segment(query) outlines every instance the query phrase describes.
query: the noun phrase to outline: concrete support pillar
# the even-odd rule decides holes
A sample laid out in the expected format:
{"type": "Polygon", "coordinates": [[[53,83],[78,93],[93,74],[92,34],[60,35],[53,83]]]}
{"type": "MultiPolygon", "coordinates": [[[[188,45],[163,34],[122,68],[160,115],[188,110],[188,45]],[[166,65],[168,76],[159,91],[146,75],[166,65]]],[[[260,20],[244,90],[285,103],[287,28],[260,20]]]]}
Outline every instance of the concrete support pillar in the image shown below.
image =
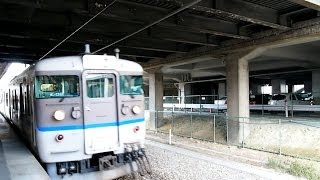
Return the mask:
{"type": "Polygon", "coordinates": [[[317,71],[312,71],[312,93],[314,98],[314,102],[317,106],[318,105],[320,104],[320,72],[319,70],[317,71]]]}
{"type": "Polygon", "coordinates": [[[220,97],[226,96],[226,83],[222,82],[218,84],[218,98],[222,98],[220,97]]]}
{"type": "Polygon", "coordinates": [[[251,84],[251,86],[250,87],[252,88],[250,88],[252,93],[252,94],[256,95],[257,94],[262,94],[261,87],[262,89],[262,86],[258,84],[253,84],[255,83],[251,84]]]}
{"type": "Polygon", "coordinates": [[[308,93],[312,92],[312,81],[305,81],[304,84],[304,89],[306,93],[308,93]]]}
{"type": "Polygon", "coordinates": [[[184,104],[186,102],[184,101],[185,95],[185,83],[179,83],[178,85],[179,91],[178,89],[179,102],[180,104],[184,104]]]}
{"type": "Polygon", "coordinates": [[[191,103],[192,98],[189,96],[192,95],[192,91],[191,90],[192,84],[188,83],[186,83],[184,87],[184,96],[185,94],[184,102],[187,103],[191,103]]]}
{"type": "Polygon", "coordinates": [[[249,127],[242,122],[248,122],[250,114],[249,109],[249,77],[248,60],[234,57],[226,60],[227,82],[227,105],[228,107],[227,112],[228,120],[227,124],[228,128],[228,143],[237,145],[245,139],[249,133],[249,127]]]}
{"type": "Polygon", "coordinates": [[[286,93],[286,81],[282,79],[274,79],[276,80],[271,80],[272,90],[272,94],[275,94],[286,93]]]}
{"type": "Polygon", "coordinates": [[[193,84],[187,83],[189,84],[185,84],[184,90],[185,92],[186,97],[188,95],[192,95],[191,86],[193,84]]]}
{"type": "Polygon", "coordinates": [[[294,89],[294,85],[292,84],[288,84],[287,87],[288,87],[287,92],[288,93],[292,93],[294,89]]]}
{"type": "Polygon", "coordinates": [[[163,74],[161,73],[150,73],[149,76],[149,100],[150,120],[150,127],[151,129],[155,129],[158,127],[162,126],[162,121],[163,117],[162,113],[155,113],[158,111],[163,111],[163,74]]]}
{"type": "Polygon", "coordinates": [[[143,88],[144,94],[145,97],[149,97],[149,85],[144,84],[143,88]]]}

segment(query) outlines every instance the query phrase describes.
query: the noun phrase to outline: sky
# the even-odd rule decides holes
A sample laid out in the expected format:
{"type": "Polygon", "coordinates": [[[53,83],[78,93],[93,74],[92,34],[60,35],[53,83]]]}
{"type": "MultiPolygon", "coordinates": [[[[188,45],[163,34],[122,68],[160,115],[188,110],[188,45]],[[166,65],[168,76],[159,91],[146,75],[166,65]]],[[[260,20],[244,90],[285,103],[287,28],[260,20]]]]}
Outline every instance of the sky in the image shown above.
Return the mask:
{"type": "Polygon", "coordinates": [[[7,88],[9,83],[14,77],[18,75],[26,69],[29,65],[24,64],[20,63],[11,63],[9,66],[7,71],[0,80],[0,89],[5,89],[7,88]]]}

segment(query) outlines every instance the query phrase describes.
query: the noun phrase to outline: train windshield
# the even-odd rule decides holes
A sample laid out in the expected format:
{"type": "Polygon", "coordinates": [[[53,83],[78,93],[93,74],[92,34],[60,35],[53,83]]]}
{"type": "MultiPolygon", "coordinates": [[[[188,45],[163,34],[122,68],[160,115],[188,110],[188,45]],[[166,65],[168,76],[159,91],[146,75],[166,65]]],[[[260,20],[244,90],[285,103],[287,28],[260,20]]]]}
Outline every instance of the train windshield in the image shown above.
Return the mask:
{"type": "Polygon", "coordinates": [[[59,98],[72,97],[76,97],[80,95],[79,84],[79,77],[74,75],[49,76],[45,75],[46,76],[36,76],[35,85],[35,97],[38,98],[59,98]]]}
{"type": "Polygon", "coordinates": [[[143,88],[142,90],[143,84],[143,80],[141,74],[140,76],[132,75],[123,75],[121,76],[120,77],[120,91],[122,95],[142,95],[143,93],[143,88]]]}

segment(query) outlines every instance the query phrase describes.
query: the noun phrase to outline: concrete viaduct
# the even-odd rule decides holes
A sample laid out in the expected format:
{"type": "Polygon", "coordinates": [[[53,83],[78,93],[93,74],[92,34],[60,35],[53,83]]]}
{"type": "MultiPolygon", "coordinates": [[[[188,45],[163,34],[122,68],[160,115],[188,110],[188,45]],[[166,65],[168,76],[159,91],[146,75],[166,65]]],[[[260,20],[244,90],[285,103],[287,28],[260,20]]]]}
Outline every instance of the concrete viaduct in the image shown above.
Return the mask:
{"type": "MultiPolygon", "coordinates": [[[[0,51],[1,71],[4,72],[8,63],[15,62],[32,63],[43,57],[46,53],[51,52],[45,57],[79,54],[83,52],[83,44],[89,43],[95,53],[113,53],[113,49],[120,48],[121,57],[141,63],[146,71],[146,83],[149,87],[150,109],[154,111],[162,109],[164,88],[165,82],[174,82],[179,83],[180,92],[184,92],[184,84],[188,81],[226,78],[226,83],[219,83],[219,89],[228,95],[228,117],[249,117],[249,90],[258,91],[249,82],[250,76],[263,74],[267,72],[286,72],[293,71],[308,72],[300,77],[292,77],[301,81],[310,92],[320,92],[320,63],[318,59],[320,43],[320,20],[319,16],[320,2],[316,0],[169,0],[72,0],[68,1],[60,0],[0,0],[0,51]],[[52,48],[63,40],[63,43],[53,50],[52,48]],[[92,21],[82,27],[92,17],[92,21]],[[78,29],[80,30],[73,34],[78,29]]],[[[233,124],[229,133],[230,140],[236,142],[242,138],[240,125],[233,124]]],[[[282,92],[282,85],[287,82],[280,77],[270,77],[275,92],[282,92]]]]}

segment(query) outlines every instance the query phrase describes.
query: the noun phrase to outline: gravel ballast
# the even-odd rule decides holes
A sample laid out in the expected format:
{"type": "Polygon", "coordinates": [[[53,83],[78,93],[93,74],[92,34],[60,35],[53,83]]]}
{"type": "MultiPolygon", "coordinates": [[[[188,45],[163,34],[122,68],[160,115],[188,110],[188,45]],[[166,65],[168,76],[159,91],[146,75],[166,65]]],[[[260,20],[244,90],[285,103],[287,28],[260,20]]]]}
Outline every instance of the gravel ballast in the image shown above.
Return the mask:
{"type": "MultiPolygon", "coordinates": [[[[146,176],[140,178],[146,180],[152,179],[161,180],[182,180],[180,179],[196,180],[235,179],[245,179],[249,180],[268,179],[297,179],[297,178],[289,175],[276,172],[272,170],[254,166],[229,160],[222,159],[212,156],[174,146],[153,141],[147,139],[146,144],[147,153],[151,163],[153,174],[146,176]]],[[[126,177],[122,179],[132,179],[132,177],[126,177]]]]}

